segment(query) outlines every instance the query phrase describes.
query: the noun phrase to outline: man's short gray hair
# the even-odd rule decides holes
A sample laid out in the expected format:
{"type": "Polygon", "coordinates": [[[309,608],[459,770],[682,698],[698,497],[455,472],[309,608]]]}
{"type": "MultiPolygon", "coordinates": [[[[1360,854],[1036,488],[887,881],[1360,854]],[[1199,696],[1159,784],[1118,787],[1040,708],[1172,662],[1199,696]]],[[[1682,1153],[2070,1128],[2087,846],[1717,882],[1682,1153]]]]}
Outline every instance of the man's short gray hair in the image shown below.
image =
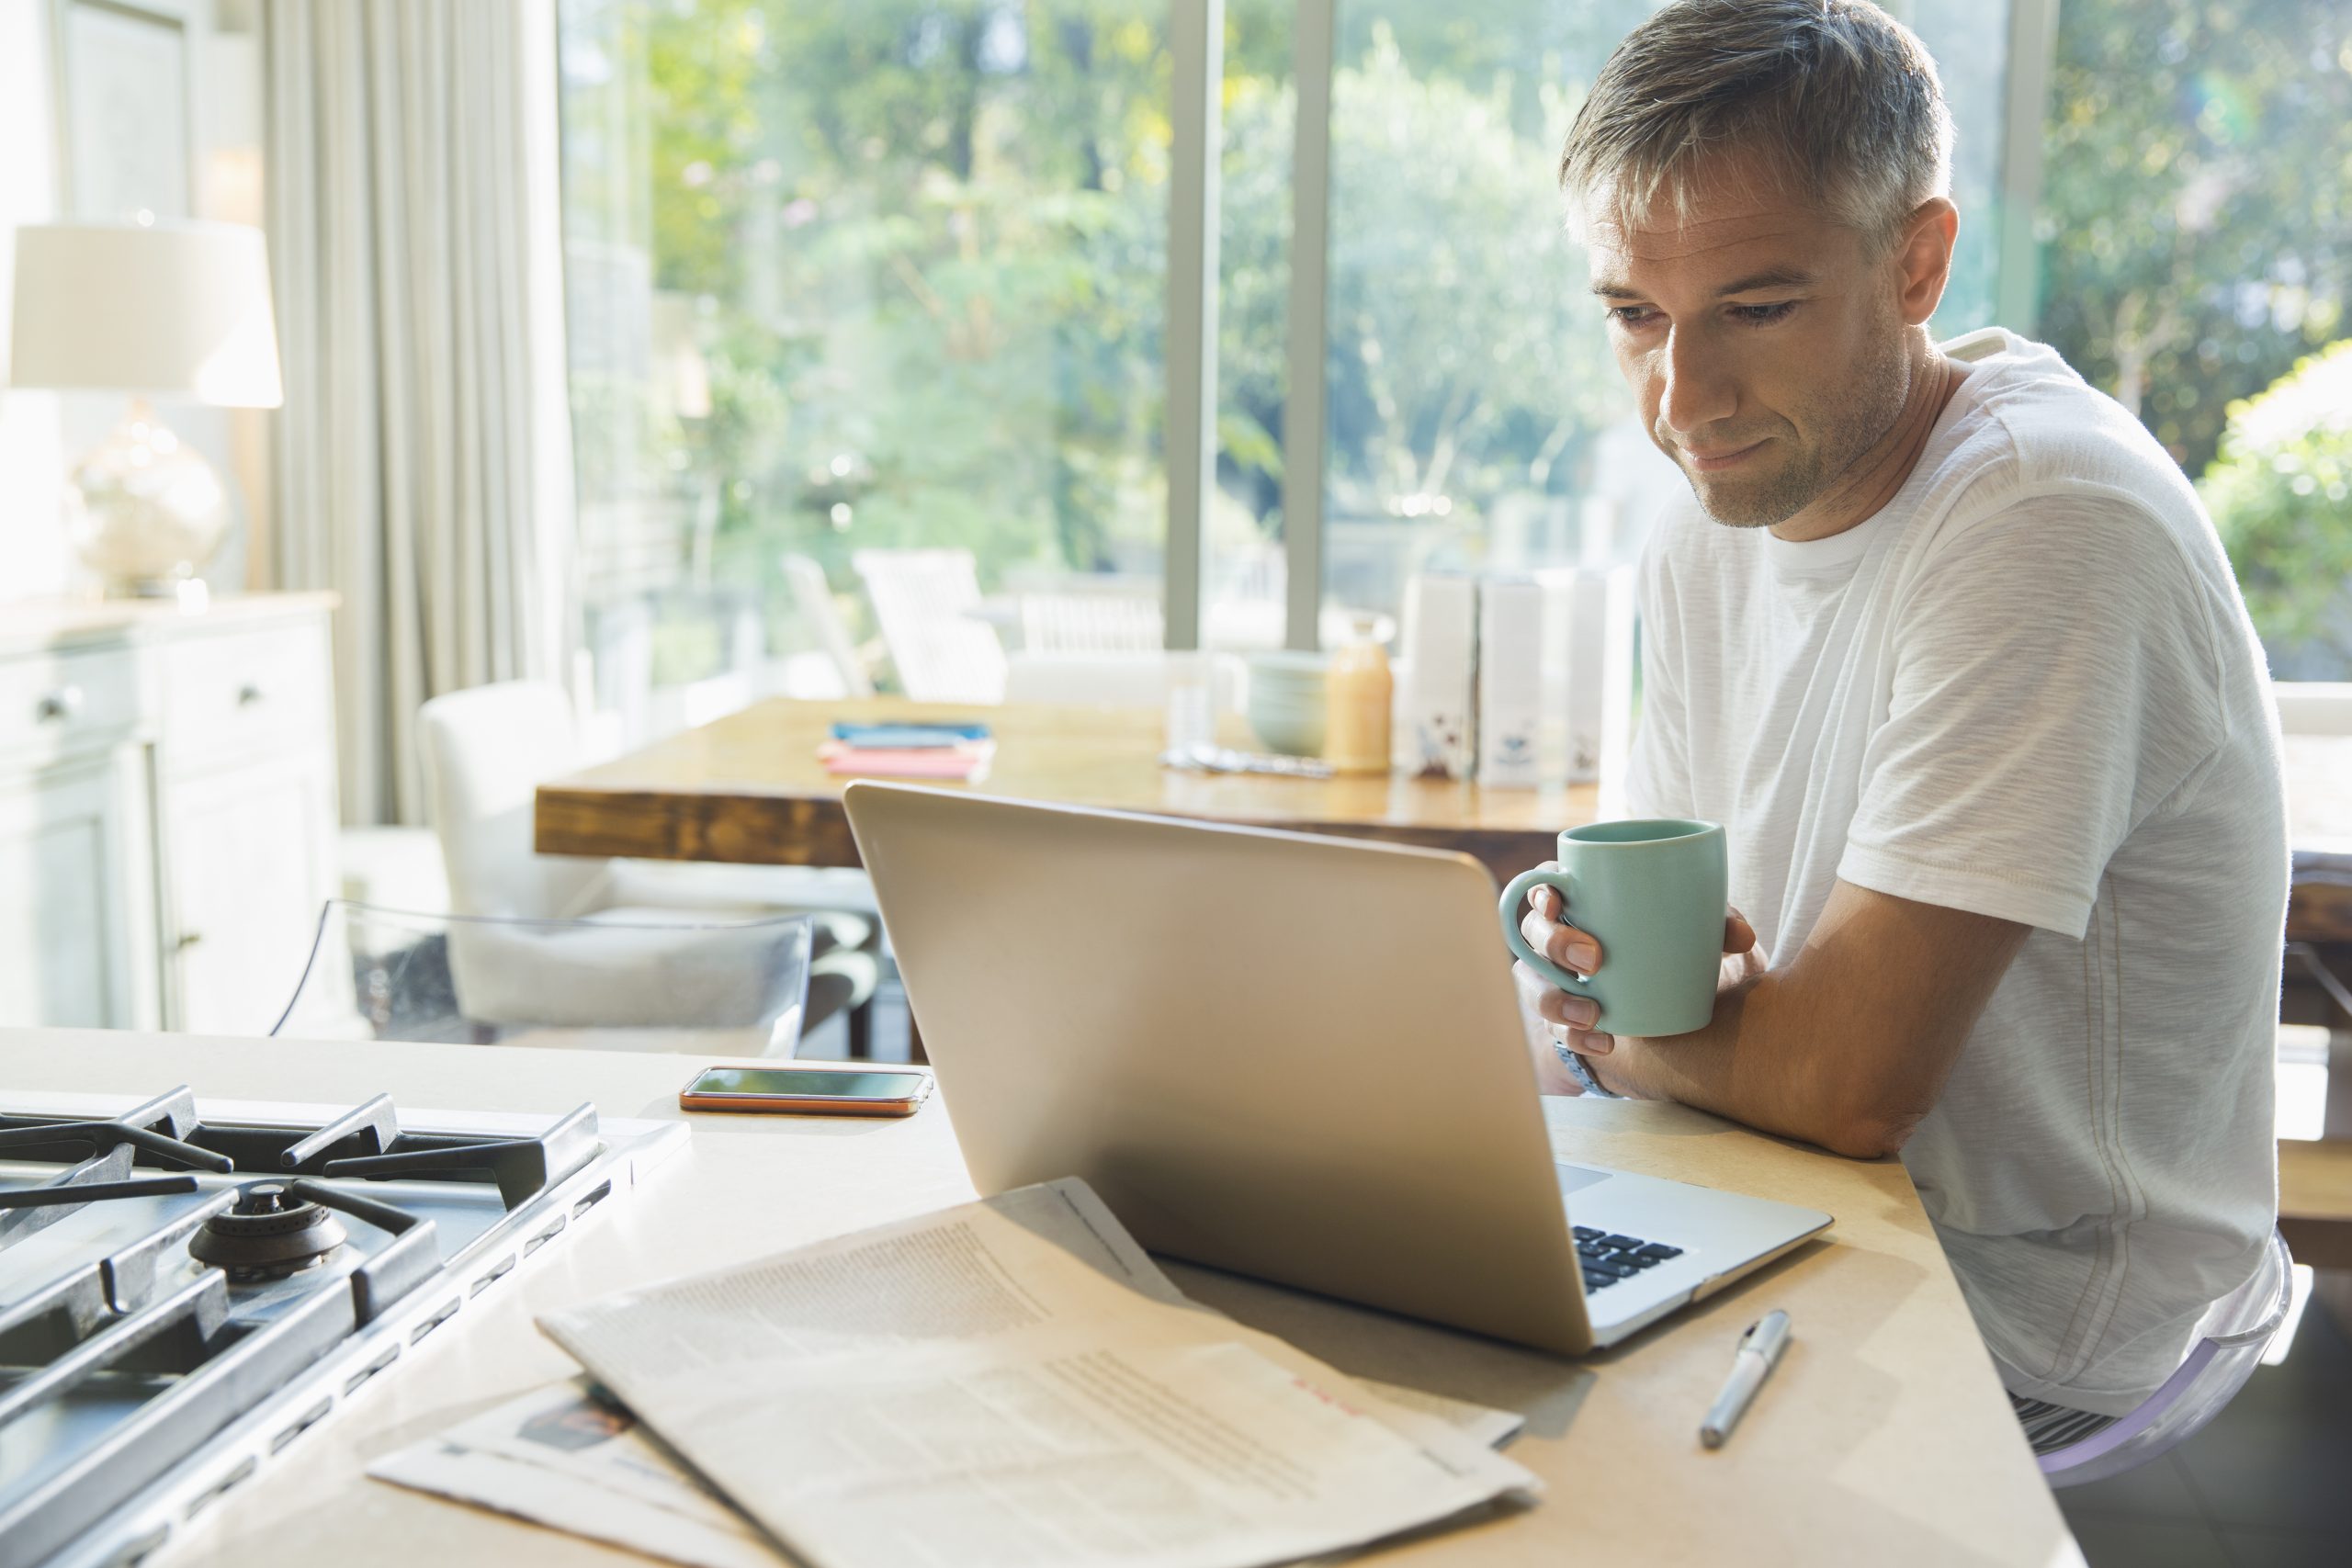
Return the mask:
{"type": "Polygon", "coordinates": [[[1891,243],[1921,203],[1949,192],[1952,127],[1932,58],[1914,34],[1868,0],[1673,0],[1631,33],[1609,59],[1568,133],[1559,169],[1573,226],[1583,231],[1598,217],[1629,227],[1650,222],[1662,201],[1678,219],[1689,216],[1693,171],[1708,154],[1728,151],[1757,154],[1766,175],[1879,245],[1891,243]]]}

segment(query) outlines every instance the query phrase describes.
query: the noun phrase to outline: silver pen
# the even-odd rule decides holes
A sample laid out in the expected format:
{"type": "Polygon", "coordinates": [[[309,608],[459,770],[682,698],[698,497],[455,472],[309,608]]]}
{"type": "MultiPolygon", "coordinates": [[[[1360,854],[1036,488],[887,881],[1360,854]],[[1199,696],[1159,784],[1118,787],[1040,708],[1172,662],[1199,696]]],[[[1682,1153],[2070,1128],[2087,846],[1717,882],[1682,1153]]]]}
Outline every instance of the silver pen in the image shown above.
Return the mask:
{"type": "Polygon", "coordinates": [[[1736,1352],[1734,1368],[1706,1416],[1700,1433],[1703,1446],[1712,1449],[1722,1447],[1785,1349],[1790,1338],[1790,1318],[1785,1312],[1774,1309],[1744,1333],[1736,1352]]]}

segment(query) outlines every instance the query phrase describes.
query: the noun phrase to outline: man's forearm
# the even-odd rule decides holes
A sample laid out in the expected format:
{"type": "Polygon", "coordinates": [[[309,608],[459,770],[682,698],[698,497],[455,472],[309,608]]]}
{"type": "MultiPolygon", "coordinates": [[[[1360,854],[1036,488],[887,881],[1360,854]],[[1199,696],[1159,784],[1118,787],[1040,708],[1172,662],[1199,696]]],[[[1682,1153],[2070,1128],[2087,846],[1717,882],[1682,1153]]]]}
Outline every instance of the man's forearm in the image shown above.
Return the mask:
{"type": "Polygon", "coordinates": [[[1871,1158],[1894,1152],[1908,1130],[1836,1092],[1824,1079],[1818,1053],[1781,1029],[1790,1014],[1785,976],[1770,973],[1747,979],[1720,994],[1711,1024],[1690,1034],[1652,1038],[1616,1036],[1613,1051],[1590,1064],[1604,1089],[1632,1097],[1669,1100],[1730,1118],[1758,1129],[1809,1142],[1854,1157],[1871,1158]]]}
{"type": "Polygon", "coordinates": [[[1685,1036],[1622,1039],[1593,1065],[1603,1088],[1640,1097],[1670,1099],[1859,1158],[1894,1154],[1935,1104],[1970,1031],[2028,934],[2023,925],[1869,892],[1841,882],[1793,962],[1724,989],[1708,1027],[1685,1036]]]}

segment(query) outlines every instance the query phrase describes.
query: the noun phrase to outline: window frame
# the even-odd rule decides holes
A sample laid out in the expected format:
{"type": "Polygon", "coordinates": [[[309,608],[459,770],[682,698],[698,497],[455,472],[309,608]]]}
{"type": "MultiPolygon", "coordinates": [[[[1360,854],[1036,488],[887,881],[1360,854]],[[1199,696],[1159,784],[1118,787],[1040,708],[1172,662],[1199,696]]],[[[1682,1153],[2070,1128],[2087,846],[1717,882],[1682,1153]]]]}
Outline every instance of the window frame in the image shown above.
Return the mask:
{"type": "MultiPolygon", "coordinates": [[[[1164,647],[1174,651],[1201,647],[1206,510],[1215,484],[1218,246],[1217,162],[1220,154],[1224,0],[1170,0],[1172,154],[1165,434],[1169,500],[1164,558],[1164,647]]],[[[1286,592],[1283,647],[1308,651],[1319,648],[1325,515],[1330,119],[1340,0],[1293,0],[1293,40],[1296,103],[1283,442],[1285,457],[1282,497],[1286,592]]],[[[2042,123],[2055,57],[2059,0],[2009,0],[2003,86],[1996,317],[2030,331],[2038,310],[2039,262],[2033,231],[2042,181],[2042,123]]],[[[1909,24],[1909,0],[1887,0],[1891,14],[1909,24]]]]}

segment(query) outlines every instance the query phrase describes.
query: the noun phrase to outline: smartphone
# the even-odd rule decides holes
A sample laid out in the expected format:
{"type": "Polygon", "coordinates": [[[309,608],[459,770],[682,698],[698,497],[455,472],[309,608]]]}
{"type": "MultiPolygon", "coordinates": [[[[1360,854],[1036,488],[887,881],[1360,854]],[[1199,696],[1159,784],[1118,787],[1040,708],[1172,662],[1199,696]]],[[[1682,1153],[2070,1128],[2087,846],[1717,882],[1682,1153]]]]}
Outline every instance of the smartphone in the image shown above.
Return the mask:
{"type": "Polygon", "coordinates": [[[680,1092],[679,1104],[686,1111],[902,1116],[912,1115],[931,1091],[933,1077],[928,1072],[914,1069],[833,1070],[816,1068],[710,1067],[702,1071],[680,1092]]]}

